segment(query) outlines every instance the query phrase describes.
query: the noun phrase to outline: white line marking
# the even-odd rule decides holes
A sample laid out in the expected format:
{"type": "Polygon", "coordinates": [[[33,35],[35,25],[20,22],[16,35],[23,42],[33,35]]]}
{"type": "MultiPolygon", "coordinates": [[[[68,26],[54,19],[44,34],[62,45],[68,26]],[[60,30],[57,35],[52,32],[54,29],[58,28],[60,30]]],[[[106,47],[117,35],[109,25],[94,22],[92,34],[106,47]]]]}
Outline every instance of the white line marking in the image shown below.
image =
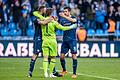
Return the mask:
{"type": "MultiPolygon", "coordinates": [[[[102,79],[111,80],[119,80],[117,79],[106,77],[97,76],[85,74],[79,73],[76,74],[79,75],[91,77],[102,79]]],[[[74,72],[68,72],[68,73],[72,74],[74,72]]],[[[40,69],[43,69],[41,66],[40,69]]],[[[56,71],[61,71],[59,70],[58,70],[56,71]]]]}

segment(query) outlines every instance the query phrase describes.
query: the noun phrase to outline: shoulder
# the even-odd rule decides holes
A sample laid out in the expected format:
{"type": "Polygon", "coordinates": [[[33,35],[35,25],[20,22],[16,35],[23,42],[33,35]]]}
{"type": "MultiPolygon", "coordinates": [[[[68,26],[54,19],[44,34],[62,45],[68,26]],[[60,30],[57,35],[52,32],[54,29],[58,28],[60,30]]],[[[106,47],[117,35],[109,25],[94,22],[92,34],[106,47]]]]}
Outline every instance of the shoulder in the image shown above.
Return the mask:
{"type": "Polygon", "coordinates": [[[33,15],[37,13],[39,13],[39,11],[33,11],[33,15]]]}
{"type": "Polygon", "coordinates": [[[60,19],[61,21],[66,19],[62,17],[59,17],[59,21],[60,19]]]}

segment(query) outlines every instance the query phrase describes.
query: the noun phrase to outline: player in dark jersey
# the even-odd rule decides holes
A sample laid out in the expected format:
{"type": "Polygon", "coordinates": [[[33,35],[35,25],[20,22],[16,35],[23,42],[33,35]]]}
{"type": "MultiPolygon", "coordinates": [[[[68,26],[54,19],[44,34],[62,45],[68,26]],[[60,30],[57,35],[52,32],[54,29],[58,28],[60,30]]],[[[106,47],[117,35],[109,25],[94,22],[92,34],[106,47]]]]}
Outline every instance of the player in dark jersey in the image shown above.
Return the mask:
{"type": "MultiPolygon", "coordinates": [[[[34,47],[33,45],[34,49],[33,53],[34,53],[32,57],[30,62],[29,73],[28,77],[32,77],[32,74],[36,60],[40,52],[42,52],[42,45],[41,47],[42,43],[42,34],[41,27],[39,26],[41,26],[38,22],[37,20],[38,18],[34,16],[33,17],[33,21],[35,28],[34,41],[34,47]]],[[[46,13],[46,8],[43,6],[42,5],[39,9],[42,15],[46,13]]]]}
{"type": "MultiPolygon", "coordinates": [[[[76,29],[70,29],[72,30],[64,31],[63,38],[63,42],[61,48],[61,52],[60,59],[61,65],[63,69],[61,73],[63,76],[67,73],[66,69],[65,60],[65,55],[69,50],[70,49],[72,54],[73,64],[73,73],[72,78],[76,78],[77,77],[76,73],[77,65],[77,55],[76,57],[77,51],[77,46],[76,33],[76,29]]],[[[62,25],[65,26],[69,26],[77,22],[77,19],[73,16],[70,14],[71,9],[69,7],[65,7],[64,10],[65,11],[58,14],[62,17],[61,20],[60,19],[62,25]]]]}
{"type": "MultiPolygon", "coordinates": [[[[34,53],[31,59],[31,61],[30,61],[29,73],[28,73],[28,77],[32,77],[32,72],[33,72],[34,67],[36,60],[40,52],[42,52],[42,30],[41,30],[41,25],[40,24],[46,24],[49,23],[52,19],[49,18],[48,20],[45,20],[45,21],[38,21],[39,18],[35,16],[33,16],[33,21],[35,26],[35,34],[34,34],[34,46],[33,47],[34,47],[34,50],[33,53],[34,53]]],[[[39,7],[39,11],[41,15],[43,15],[44,16],[44,14],[46,14],[46,7],[45,6],[41,6],[39,7]]],[[[58,77],[61,77],[61,75],[58,72],[56,72],[56,70],[54,68],[53,75],[58,76],[58,77]]],[[[50,60],[50,59],[49,59],[50,60]]],[[[50,61],[49,61],[50,62],[50,61]]]]}

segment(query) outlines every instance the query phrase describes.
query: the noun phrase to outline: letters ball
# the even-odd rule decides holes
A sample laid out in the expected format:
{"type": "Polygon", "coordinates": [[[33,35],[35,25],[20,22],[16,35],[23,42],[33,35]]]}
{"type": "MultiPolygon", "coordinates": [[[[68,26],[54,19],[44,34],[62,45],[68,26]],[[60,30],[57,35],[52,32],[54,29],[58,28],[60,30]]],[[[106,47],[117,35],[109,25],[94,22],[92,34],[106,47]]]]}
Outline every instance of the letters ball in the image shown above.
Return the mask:
{"type": "Polygon", "coordinates": [[[86,33],[87,34],[85,29],[83,28],[81,28],[77,30],[77,37],[80,42],[81,42],[85,41],[86,37],[86,33]]]}

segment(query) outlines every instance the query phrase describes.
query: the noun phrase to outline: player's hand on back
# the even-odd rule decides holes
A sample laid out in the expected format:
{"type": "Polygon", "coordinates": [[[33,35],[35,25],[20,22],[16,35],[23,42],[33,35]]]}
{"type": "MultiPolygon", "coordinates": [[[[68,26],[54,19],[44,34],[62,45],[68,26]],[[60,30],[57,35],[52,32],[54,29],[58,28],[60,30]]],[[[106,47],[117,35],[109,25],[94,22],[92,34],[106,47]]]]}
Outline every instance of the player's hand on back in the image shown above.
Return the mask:
{"type": "Polygon", "coordinates": [[[49,22],[50,22],[55,19],[51,16],[46,20],[49,22]]]}
{"type": "Polygon", "coordinates": [[[39,25],[40,24],[47,24],[53,20],[55,20],[51,17],[48,18],[44,20],[37,19],[39,25]]]}
{"type": "Polygon", "coordinates": [[[38,19],[37,18],[37,23],[40,24],[40,20],[38,19]]]}

